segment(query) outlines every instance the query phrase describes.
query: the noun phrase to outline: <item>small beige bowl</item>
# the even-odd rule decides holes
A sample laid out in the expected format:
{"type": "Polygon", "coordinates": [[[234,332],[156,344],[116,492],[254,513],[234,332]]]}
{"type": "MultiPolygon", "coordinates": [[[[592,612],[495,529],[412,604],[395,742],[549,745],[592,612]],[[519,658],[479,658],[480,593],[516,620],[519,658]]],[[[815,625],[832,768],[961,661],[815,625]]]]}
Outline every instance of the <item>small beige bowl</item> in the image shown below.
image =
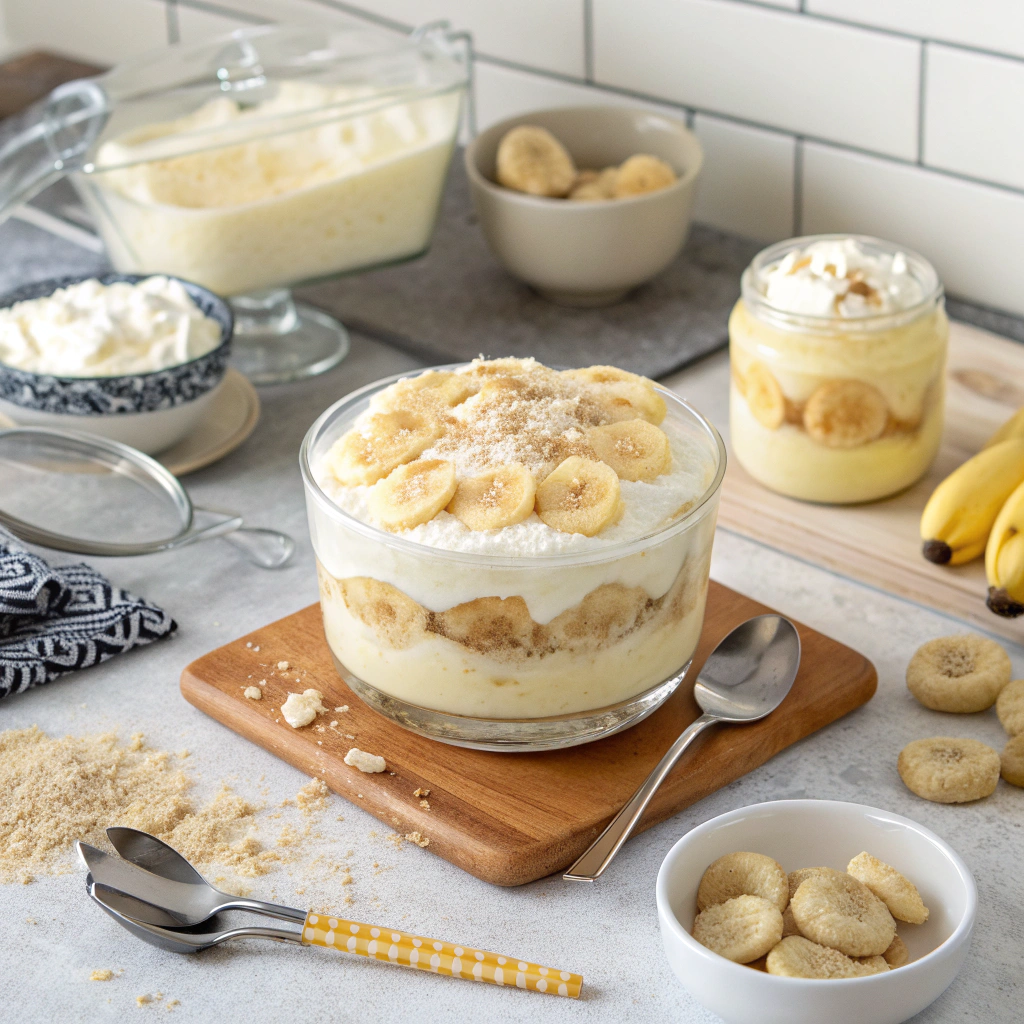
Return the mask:
{"type": "Polygon", "coordinates": [[[629,290],[659,274],[683,247],[689,227],[697,179],[703,162],[702,146],[682,122],[645,109],[617,107],[573,107],[537,111],[502,121],[483,131],[465,150],[465,163],[476,212],[491,250],[508,271],[556,303],[580,306],[602,306],[620,300],[629,290]],[[565,145],[579,168],[597,168],[619,164],[636,153],[650,153],[668,162],[679,176],[674,185],[645,195],[608,201],[581,202],[528,195],[495,184],[496,153],[501,139],[511,129],[525,123],[547,128],[565,145]]]}

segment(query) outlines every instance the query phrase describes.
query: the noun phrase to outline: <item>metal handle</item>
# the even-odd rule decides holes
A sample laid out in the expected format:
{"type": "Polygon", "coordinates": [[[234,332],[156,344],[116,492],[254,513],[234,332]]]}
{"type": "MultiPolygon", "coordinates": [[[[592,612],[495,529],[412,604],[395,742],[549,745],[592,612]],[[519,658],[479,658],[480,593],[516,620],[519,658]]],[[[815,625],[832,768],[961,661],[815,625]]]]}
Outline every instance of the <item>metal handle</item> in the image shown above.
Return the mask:
{"type": "Polygon", "coordinates": [[[231,909],[247,911],[278,919],[291,921],[304,924],[307,916],[306,912],[297,909],[246,898],[240,898],[220,907],[218,912],[231,909]]]}
{"type": "Polygon", "coordinates": [[[678,738],[644,782],[586,851],[582,854],[563,876],[566,880],[592,882],[600,876],[629,837],[654,794],[690,744],[706,728],[720,720],[705,713],[690,725],[678,738]]]}
{"type": "Polygon", "coordinates": [[[280,568],[290,560],[295,546],[293,539],[282,532],[264,528],[244,526],[242,517],[209,509],[195,508],[195,512],[211,515],[226,516],[223,520],[194,530],[174,540],[168,547],[177,548],[220,536],[237,547],[248,560],[259,567],[270,569],[280,568]]]}
{"type": "Polygon", "coordinates": [[[275,941],[302,944],[302,933],[284,929],[253,927],[243,927],[226,931],[217,936],[213,944],[218,945],[231,939],[252,937],[270,939],[275,941]]]}

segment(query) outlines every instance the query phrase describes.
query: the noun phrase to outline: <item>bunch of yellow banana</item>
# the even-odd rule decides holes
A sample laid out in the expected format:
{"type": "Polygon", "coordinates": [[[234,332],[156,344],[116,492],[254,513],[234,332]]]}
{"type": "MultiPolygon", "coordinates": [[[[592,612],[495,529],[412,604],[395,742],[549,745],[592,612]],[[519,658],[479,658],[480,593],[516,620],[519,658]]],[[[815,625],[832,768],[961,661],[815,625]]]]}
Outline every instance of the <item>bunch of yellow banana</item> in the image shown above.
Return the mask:
{"type": "Polygon", "coordinates": [[[947,477],[934,491],[923,512],[920,526],[924,557],[938,564],[959,565],[985,554],[986,572],[989,585],[988,607],[998,615],[1013,617],[1024,614],[1024,409],[1021,409],[990,438],[983,449],[947,477]]]}

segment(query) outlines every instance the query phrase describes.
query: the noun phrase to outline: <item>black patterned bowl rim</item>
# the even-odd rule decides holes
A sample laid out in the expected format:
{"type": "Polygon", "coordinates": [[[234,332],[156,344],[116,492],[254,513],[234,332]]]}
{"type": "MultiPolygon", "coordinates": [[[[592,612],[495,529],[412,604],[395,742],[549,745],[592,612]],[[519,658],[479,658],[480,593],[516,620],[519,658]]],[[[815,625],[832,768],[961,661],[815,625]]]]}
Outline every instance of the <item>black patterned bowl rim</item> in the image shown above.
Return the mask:
{"type": "Polygon", "coordinates": [[[156,370],[129,374],[94,376],[64,376],[24,370],[0,362],[0,399],[22,408],[49,414],[76,416],[114,415],[153,412],[184,406],[210,392],[224,380],[235,321],[230,306],[224,299],[200,285],[171,275],[108,273],[100,275],[88,274],[58,277],[25,285],[0,298],[0,308],[8,308],[17,302],[46,297],[59,289],[94,279],[105,285],[121,282],[134,284],[155,276],[166,276],[179,282],[204,314],[218,322],[221,332],[221,342],[213,349],[193,359],[156,370]]]}

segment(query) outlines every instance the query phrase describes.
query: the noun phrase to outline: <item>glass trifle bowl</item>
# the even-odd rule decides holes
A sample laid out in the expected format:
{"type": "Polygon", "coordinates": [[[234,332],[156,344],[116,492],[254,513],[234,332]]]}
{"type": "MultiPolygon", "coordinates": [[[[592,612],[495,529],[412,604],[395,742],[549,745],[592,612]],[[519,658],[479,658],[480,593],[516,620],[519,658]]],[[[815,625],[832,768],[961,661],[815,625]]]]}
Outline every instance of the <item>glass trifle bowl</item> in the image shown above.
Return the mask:
{"type": "Polygon", "coordinates": [[[879,239],[862,236],[822,235],[796,238],[770,246],[757,255],[742,276],[741,295],[729,319],[731,375],[730,426],[732,453],[752,477],[776,492],[799,499],[838,504],[871,501],[896,493],[922,478],[936,455],[943,427],[948,328],[941,283],[931,263],[915,253],[879,239]]]}
{"type": "Polygon", "coordinates": [[[341,677],[368,705],[410,730],[454,745],[508,751],[554,749],[589,742],[630,727],[655,710],[681,683],[701,634],[725,450],[716,429],[685,401],[639,377],[603,366],[558,373],[530,360],[481,361],[435,368],[413,378],[392,377],[367,386],[335,403],[312,425],[300,455],[327,641],[341,677]],[[367,483],[352,484],[352,438],[365,445],[390,416],[412,458],[367,483]],[[380,504],[405,474],[403,500],[432,503],[411,528],[396,529],[392,505],[380,504]],[[608,414],[591,394],[624,400],[608,414]],[[497,528],[489,528],[497,505],[512,510],[497,528]],[[605,525],[571,517],[592,512],[593,500],[605,525]],[[615,443],[628,461],[647,466],[638,472],[617,462],[615,443]]]}

